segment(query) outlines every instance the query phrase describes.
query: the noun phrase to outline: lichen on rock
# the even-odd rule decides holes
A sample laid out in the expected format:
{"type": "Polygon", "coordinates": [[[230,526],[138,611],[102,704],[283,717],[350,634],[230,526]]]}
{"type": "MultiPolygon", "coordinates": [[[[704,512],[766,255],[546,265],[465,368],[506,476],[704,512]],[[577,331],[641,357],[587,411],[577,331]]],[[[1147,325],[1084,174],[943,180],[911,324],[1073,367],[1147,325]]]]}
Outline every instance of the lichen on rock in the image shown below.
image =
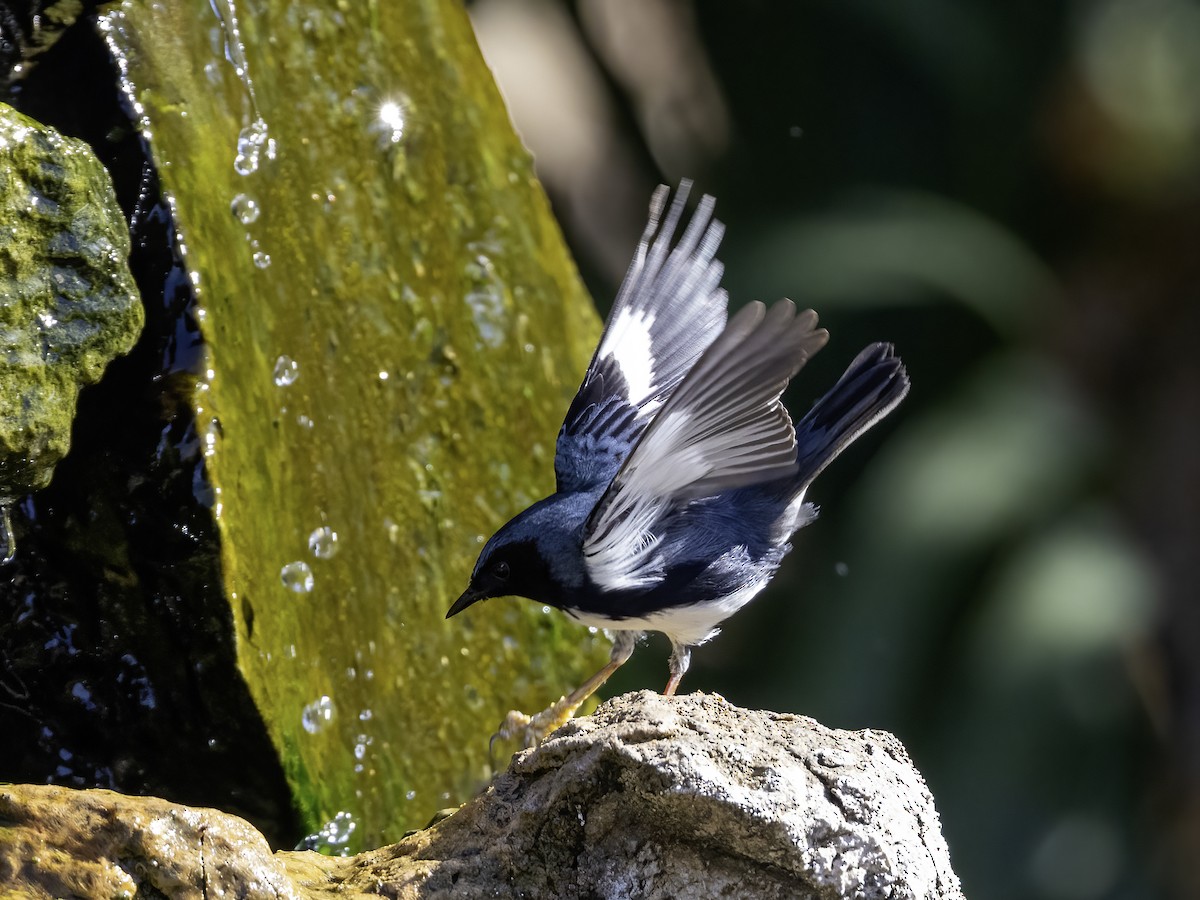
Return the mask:
{"type": "Polygon", "coordinates": [[[0,503],[48,485],[55,465],[69,450],[71,425],[80,388],[98,381],[109,361],[133,348],[145,316],[128,268],[129,234],[106,171],[85,143],[66,137],[0,103],[0,415],[0,503]]]}

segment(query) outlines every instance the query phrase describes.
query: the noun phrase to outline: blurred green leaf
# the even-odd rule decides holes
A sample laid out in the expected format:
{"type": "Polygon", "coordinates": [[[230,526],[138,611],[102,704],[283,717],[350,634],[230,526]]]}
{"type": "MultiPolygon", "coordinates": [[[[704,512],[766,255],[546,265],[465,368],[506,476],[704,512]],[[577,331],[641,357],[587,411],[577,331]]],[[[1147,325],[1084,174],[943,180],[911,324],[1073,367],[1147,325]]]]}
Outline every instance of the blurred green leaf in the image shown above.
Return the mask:
{"type": "Polygon", "coordinates": [[[836,307],[874,306],[911,300],[915,292],[945,296],[970,308],[999,333],[1011,336],[1028,326],[1047,305],[1058,301],[1058,288],[1053,273],[1009,230],[966,206],[928,193],[861,189],[851,193],[834,209],[776,227],[758,239],[756,251],[747,254],[746,268],[759,274],[758,296],[794,296],[800,302],[826,311],[836,307]]]}

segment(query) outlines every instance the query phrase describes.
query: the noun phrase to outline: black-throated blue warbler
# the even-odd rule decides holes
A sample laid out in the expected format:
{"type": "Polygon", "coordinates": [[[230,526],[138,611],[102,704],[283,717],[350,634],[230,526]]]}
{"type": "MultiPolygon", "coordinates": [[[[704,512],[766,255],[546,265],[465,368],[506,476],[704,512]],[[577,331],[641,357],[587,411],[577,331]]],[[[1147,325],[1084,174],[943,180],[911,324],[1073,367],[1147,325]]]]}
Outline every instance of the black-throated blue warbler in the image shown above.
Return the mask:
{"type": "Polygon", "coordinates": [[[790,548],[789,537],[817,515],[804,496],[813,479],[848,445],[894,408],[909,390],[905,369],[889,344],[873,344],[861,352],[830,391],[794,427],[780,396],[790,380],[829,337],[812,310],[798,313],[791,300],[749,304],[730,319],[716,254],[724,229],[713,217],[714,199],[703,197],[679,241],[672,246],[691,184],[684,181],[667,210],[668,187],[655,191],[648,223],[581,386],[566,415],[555,449],[556,492],[515,516],[483,548],[466,590],[449,609],[447,618],[486,598],[514,595],[560,609],[585,624],[610,630],[614,643],[609,663],[579,688],[534,717],[511,711],[497,736],[523,736],[529,746],[563,723],[630,655],[642,631],[662,631],[673,645],[665,694],[673,694],[689,665],[691,648],[713,638],[721,624],[766,586],[790,548]]]}

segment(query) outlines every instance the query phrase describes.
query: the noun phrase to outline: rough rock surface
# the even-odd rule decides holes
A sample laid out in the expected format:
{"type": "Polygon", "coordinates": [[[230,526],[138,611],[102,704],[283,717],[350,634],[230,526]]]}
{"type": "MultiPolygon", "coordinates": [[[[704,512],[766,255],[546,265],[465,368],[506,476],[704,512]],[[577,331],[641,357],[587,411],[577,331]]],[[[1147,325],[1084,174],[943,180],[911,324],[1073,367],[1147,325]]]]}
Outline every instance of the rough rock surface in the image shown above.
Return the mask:
{"type": "Polygon", "coordinates": [[[108,174],[87,145],[43,126],[0,102],[0,500],[11,499],[48,485],[55,464],[67,453],[79,388],[98,381],[109,361],[133,348],[145,317],[127,262],[131,240],[108,174]]]}
{"type": "Polygon", "coordinates": [[[363,855],[340,886],[367,891],[382,880],[400,897],[463,896],[700,898],[961,898],[931,795],[900,742],[888,733],[835,731],[805,717],[739,709],[719,697],[699,694],[669,698],[645,691],[613,699],[590,717],[571,722],[536,749],[519,754],[485,794],[442,823],[391,848],[363,855]]]}
{"type": "Polygon", "coordinates": [[[181,806],[158,798],[131,797],[104,790],[81,791],[49,785],[12,785],[0,787],[0,896],[31,898],[95,897],[102,898],[157,896],[187,900],[204,897],[299,897],[280,861],[272,856],[264,838],[243,820],[214,810],[181,806]]]}
{"type": "MultiPolygon", "coordinates": [[[[0,791],[0,878],[12,878],[14,851],[26,859],[74,856],[81,872],[105,870],[94,857],[124,850],[122,872],[134,871],[167,897],[213,896],[217,887],[230,896],[388,897],[663,898],[962,898],[931,796],[898,740],[882,731],[832,731],[805,717],[739,709],[716,696],[696,694],[671,699],[642,691],[607,702],[593,716],[569,723],[536,749],[520,753],[484,793],[443,821],[394,845],[346,859],[290,852],[267,856],[263,843],[237,837],[237,820],[207,811],[181,809],[136,813],[104,809],[106,801],[160,804],[101,792],[78,792],[84,838],[53,838],[59,854],[43,854],[11,826],[71,818],[64,813],[28,808],[44,790],[58,800],[68,792],[57,788],[16,788],[0,791]],[[182,837],[164,836],[166,827],[183,828],[182,837]],[[247,881],[216,882],[237,872],[247,881]],[[164,855],[157,860],[148,852],[156,846],[164,855]]],[[[16,867],[17,887],[47,884],[29,863],[16,867]]],[[[72,892],[68,880],[33,896],[72,892]]]]}

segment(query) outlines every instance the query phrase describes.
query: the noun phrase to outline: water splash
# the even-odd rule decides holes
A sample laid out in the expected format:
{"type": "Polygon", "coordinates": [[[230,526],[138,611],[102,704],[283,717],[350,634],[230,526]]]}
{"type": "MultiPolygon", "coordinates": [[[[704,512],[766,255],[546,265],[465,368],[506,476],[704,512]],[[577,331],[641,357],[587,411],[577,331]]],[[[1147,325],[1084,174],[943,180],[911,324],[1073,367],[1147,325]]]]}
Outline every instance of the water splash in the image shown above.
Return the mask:
{"type": "Polygon", "coordinates": [[[297,845],[296,850],[313,850],[327,855],[342,856],[350,856],[351,848],[350,843],[357,826],[356,820],[350,812],[340,811],[317,831],[309,835],[297,845]]]}
{"type": "Polygon", "coordinates": [[[258,170],[264,149],[268,158],[273,159],[275,154],[274,141],[269,136],[267,123],[260,117],[241,129],[237,142],[237,151],[234,161],[234,169],[240,175],[244,176],[252,174],[258,170]]]}
{"type": "Polygon", "coordinates": [[[261,158],[265,152],[266,159],[275,159],[276,147],[274,139],[270,137],[268,124],[260,113],[238,20],[237,10],[233,0],[210,0],[210,7],[220,22],[220,35],[214,40],[214,44],[223,43],[224,58],[231,64],[245,92],[249,111],[248,120],[239,133],[233,169],[241,176],[251,175],[258,170],[261,158]]]}

